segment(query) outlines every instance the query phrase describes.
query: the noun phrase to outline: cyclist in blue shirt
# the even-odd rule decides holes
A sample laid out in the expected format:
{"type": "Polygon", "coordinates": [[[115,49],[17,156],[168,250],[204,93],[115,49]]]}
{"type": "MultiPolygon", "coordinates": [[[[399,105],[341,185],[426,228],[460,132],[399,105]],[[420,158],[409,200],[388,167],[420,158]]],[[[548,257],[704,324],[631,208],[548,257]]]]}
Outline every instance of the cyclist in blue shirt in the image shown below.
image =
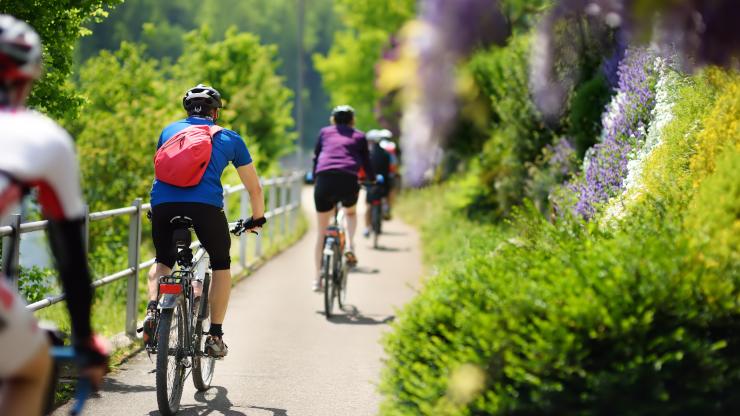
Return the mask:
{"type": "MultiPolygon", "coordinates": [[[[225,316],[231,287],[230,256],[231,241],[224,207],[221,175],[229,163],[233,164],[250,196],[253,219],[264,218],[264,196],[254,164],[243,139],[234,131],[224,129],[213,135],[211,159],[201,180],[196,186],[179,187],[155,179],[151,191],[152,217],[152,235],[156,253],[156,262],[149,271],[148,291],[149,301],[144,327],[145,342],[151,342],[154,337],[159,276],[170,274],[176,260],[176,251],[172,242],[173,226],[169,221],[176,216],[191,217],[196,235],[208,253],[213,271],[213,278],[210,290],[211,324],[204,352],[216,357],[223,357],[229,351],[223,341],[222,323],[225,316]]],[[[173,123],[163,129],[158,142],[157,149],[179,132],[192,125],[214,125],[218,118],[219,110],[222,106],[220,93],[211,87],[200,84],[186,92],[182,103],[189,117],[173,123]]]]}

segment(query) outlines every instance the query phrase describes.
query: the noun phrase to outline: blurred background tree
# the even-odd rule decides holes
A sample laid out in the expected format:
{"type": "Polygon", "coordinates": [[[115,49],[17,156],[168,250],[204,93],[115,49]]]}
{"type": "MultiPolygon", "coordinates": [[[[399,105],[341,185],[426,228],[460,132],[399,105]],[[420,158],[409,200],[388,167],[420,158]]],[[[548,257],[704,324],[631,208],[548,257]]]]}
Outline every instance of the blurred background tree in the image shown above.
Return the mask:
{"type": "MultiPolygon", "coordinates": [[[[276,0],[268,2],[260,0],[170,0],[166,1],[148,0],[129,0],[110,12],[110,17],[103,22],[90,25],[93,34],[81,40],[76,53],[78,62],[83,63],[102,50],[116,50],[122,41],[136,42],[145,45],[144,56],[176,62],[183,52],[193,52],[193,47],[182,35],[203,25],[211,28],[205,41],[214,43],[225,39],[230,27],[235,27],[237,32],[249,32],[257,35],[262,43],[276,45],[275,55],[277,59],[276,72],[284,78],[286,86],[293,91],[293,96],[297,96],[297,63],[299,51],[299,36],[297,30],[297,0],[276,0]]],[[[306,4],[305,15],[306,22],[303,37],[304,89],[303,93],[304,115],[303,141],[306,148],[312,147],[314,137],[319,128],[326,123],[331,105],[322,85],[320,76],[312,64],[311,55],[315,53],[324,54],[328,51],[339,22],[334,13],[331,0],[315,0],[306,4]]],[[[214,85],[223,90],[224,86],[214,85]]]]}
{"type": "Polygon", "coordinates": [[[42,37],[45,72],[43,77],[35,86],[30,99],[30,105],[58,118],[68,116],[73,118],[82,100],[68,81],[68,77],[72,71],[72,62],[73,48],[79,37],[90,33],[84,26],[88,23],[101,21],[107,14],[107,9],[120,3],[123,0],[68,0],[64,1],[50,0],[2,0],[0,4],[0,13],[10,14],[29,23],[42,37]]]}

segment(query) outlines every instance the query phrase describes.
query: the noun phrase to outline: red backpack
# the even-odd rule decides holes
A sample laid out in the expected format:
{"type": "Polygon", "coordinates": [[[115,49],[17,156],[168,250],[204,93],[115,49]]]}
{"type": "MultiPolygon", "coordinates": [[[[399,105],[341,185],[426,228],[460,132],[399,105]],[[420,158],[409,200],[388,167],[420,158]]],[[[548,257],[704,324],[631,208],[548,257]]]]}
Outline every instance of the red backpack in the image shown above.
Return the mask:
{"type": "Polygon", "coordinates": [[[179,187],[190,187],[199,184],[210,161],[212,150],[212,144],[213,136],[224,128],[219,126],[197,125],[192,125],[177,133],[167,140],[157,151],[154,158],[155,176],[158,180],[179,187]]]}

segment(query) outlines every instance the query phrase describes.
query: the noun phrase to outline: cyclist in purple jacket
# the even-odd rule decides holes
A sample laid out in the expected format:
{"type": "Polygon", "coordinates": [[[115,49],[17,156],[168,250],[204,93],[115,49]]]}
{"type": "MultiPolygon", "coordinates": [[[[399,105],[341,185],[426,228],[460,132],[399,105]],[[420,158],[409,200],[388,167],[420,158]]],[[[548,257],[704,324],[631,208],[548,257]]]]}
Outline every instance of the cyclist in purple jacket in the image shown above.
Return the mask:
{"type": "Polygon", "coordinates": [[[356,204],[359,194],[358,172],[362,166],[368,178],[374,178],[369,156],[368,145],[364,133],[354,128],[355,122],[354,109],[347,105],[339,105],[332,110],[331,125],[321,129],[315,148],[313,171],[315,179],[314,200],[317,212],[318,231],[315,252],[315,261],[316,271],[313,286],[314,291],[321,291],[320,267],[323,242],[323,231],[328,226],[337,202],[341,202],[347,223],[348,240],[345,249],[345,257],[350,266],[356,265],[357,259],[354,250],[354,237],[357,226],[356,204]]]}

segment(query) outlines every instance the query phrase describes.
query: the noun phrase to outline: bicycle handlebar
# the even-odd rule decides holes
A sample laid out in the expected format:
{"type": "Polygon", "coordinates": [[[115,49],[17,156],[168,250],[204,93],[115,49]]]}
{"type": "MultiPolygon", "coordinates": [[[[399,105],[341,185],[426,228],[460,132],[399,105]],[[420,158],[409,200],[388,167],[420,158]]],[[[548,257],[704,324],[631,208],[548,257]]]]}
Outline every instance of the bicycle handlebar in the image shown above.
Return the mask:
{"type": "Polygon", "coordinates": [[[241,219],[238,220],[235,226],[230,232],[235,235],[238,236],[242,234],[247,231],[257,235],[260,233],[253,229],[261,227],[268,221],[263,217],[255,219],[251,217],[245,220],[241,219]]]}
{"type": "MultiPolygon", "coordinates": [[[[79,377],[75,390],[74,403],[70,411],[70,415],[81,415],[85,403],[89,397],[93,389],[92,386],[92,381],[86,377],[79,377]]],[[[55,361],[62,362],[76,361],[78,357],[74,347],[68,346],[57,346],[51,348],[51,356],[55,361]]]]}

